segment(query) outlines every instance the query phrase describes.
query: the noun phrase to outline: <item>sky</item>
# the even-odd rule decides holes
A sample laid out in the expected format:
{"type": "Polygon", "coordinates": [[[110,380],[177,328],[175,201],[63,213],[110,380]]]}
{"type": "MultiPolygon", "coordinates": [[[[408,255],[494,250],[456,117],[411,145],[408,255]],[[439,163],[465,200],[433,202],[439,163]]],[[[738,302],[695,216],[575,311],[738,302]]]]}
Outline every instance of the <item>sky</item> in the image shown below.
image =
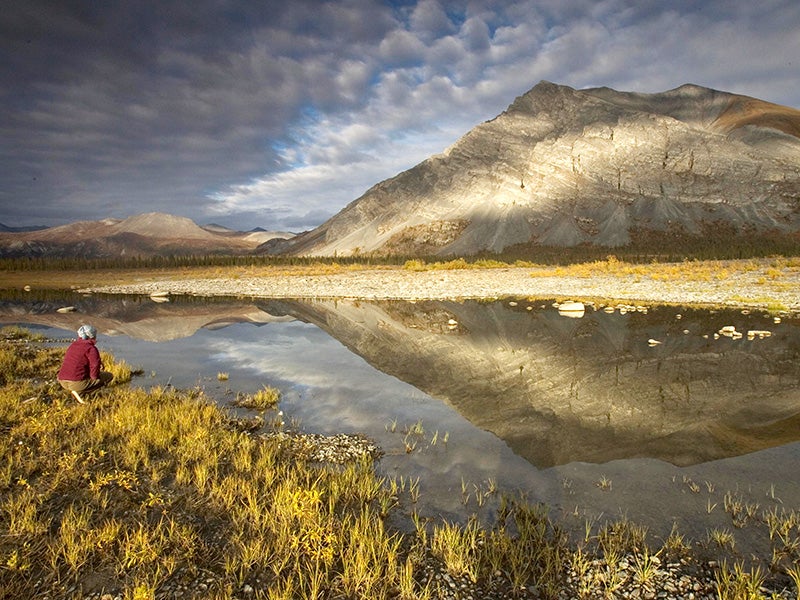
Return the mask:
{"type": "Polygon", "coordinates": [[[376,184],[446,149],[475,126],[498,114],[542,79],[579,89],[604,85],[621,91],[660,92],[691,83],[800,108],[800,3],[795,0],[524,0],[520,1],[378,0],[102,0],[5,0],[0,11],[0,223],[9,226],[56,225],[157,211],[188,217],[202,225],[213,223],[244,231],[254,228],[298,232],[317,226],[376,184]]]}

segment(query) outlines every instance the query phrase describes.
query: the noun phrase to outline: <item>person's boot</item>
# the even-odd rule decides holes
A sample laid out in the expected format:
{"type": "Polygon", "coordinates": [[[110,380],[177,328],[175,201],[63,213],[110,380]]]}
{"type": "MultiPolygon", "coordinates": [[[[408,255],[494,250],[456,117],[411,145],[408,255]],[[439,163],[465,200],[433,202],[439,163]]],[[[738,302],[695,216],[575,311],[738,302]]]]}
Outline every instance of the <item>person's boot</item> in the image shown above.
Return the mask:
{"type": "Polygon", "coordinates": [[[80,404],[85,404],[84,400],[77,391],[73,390],[72,389],[71,394],[80,404]]]}

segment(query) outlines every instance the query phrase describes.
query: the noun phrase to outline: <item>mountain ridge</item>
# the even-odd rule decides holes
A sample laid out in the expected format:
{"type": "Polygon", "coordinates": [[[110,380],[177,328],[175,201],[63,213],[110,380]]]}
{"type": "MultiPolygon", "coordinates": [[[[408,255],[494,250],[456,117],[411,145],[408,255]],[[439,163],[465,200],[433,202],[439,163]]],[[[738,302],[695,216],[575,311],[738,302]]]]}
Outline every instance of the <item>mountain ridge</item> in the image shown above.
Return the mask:
{"type": "Polygon", "coordinates": [[[498,116],[476,126],[444,151],[395,176],[375,185],[322,225],[287,242],[273,244],[263,250],[300,255],[407,254],[467,255],[501,251],[513,245],[528,244],[571,247],[588,244],[612,248],[623,246],[654,232],[699,237],[715,227],[731,227],[737,232],[796,235],[800,228],[800,111],[753,98],[689,84],[660,93],[619,92],[605,87],[580,90],[544,81],[516,99],[498,116]]]}
{"type": "Polygon", "coordinates": [[[280,239],[294,235],[289,233],[260,231],[239,232],[214,226],[208,228],[199,226],[189,218],[158,212],[149,212],[131,216],[124,219],[109,218],[92,221],[79,221],[63,225],[31,231],[9,232],[0,232],[0,256],[12,258],[27,257],[56,257],[101,258],[131,256],[149,256],[171,254],[249,254],[259,245],[271,239],[280,239]]]}

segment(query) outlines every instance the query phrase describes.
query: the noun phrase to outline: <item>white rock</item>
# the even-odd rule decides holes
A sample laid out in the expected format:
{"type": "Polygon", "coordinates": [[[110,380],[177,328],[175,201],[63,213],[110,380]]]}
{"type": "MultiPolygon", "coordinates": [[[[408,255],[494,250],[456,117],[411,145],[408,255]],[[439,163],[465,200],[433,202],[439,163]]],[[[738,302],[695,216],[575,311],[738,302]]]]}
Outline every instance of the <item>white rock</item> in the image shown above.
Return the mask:
{"type": "Polygon", "coordinates": [[[582,302],[568,301],[560,304],[558,307],[558,311],[561,316],[572,318],[579,318],[584,316],[585,312],[585,306],[582,302]]]}
{"type": "Polygon", "coordinates": [[[771,332],[767,330],[748,330],[747,335],[748,339],[753,339],[756,337],[763,339],[767,337],[771,337],[771,332]]]}

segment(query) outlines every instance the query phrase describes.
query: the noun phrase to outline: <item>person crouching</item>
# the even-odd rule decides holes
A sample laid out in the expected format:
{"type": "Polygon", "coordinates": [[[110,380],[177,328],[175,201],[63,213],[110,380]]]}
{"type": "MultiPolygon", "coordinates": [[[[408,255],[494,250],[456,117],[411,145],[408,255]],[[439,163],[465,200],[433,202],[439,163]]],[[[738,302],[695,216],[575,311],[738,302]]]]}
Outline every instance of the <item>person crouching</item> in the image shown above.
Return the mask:
{"type": "Polygon", "coordinates": [[[112,374],[102,370],[102,364],[99,352],[96,346],[96,328],[90,325],[82,325],[77,331],[78,338],[67,349],[57,377],[59,384],[70,393],[79,403],[84,403],[81,393],[93,391],[109,384],[114,379],[112,374]]]}

